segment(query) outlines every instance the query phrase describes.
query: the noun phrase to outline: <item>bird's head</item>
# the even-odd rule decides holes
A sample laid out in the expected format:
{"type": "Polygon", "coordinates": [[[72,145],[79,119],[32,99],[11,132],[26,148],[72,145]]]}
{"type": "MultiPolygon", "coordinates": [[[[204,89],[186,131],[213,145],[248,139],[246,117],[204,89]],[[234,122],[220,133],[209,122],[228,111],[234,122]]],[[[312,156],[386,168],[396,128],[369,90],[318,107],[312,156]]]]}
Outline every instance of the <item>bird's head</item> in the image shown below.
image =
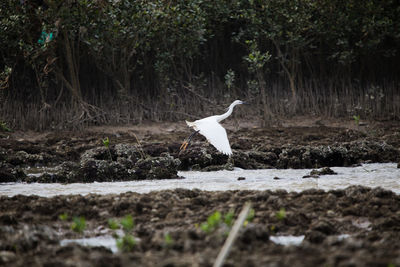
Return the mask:
{"type": "Polygon", "coordinates": [[[232,104],[232,105],[247,104],[249,103],[239,100],[235,100],[232,104]]]}

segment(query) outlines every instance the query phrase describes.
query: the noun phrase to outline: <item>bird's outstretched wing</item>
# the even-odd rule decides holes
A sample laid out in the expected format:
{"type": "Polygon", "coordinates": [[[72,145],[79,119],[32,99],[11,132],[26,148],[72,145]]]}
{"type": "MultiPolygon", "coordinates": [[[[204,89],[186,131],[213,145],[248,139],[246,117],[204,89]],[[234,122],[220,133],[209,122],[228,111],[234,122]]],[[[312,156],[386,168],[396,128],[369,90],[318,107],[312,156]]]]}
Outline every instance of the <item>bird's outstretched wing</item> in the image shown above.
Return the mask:
{"type": "Polygon", "coordinates": [[[195,122],[195,129],[200,131],[200,135],[201,134],[207,138],[208,142],[212,144],[215,148],[224,154],[229,155],[233,154],[232,153],[231,148],[229,142],[226,131],[215,119],[210,118],[206,118],[206,119],[199,120],[195,122]]]}

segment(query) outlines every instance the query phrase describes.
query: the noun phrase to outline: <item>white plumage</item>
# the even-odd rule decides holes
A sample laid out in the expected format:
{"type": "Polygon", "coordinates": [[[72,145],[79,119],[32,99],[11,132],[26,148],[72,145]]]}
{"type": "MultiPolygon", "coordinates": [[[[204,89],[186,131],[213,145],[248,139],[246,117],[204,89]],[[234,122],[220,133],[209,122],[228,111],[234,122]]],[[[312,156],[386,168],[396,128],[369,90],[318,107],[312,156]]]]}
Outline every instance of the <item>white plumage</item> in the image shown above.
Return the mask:
{"type": "MultiPolygon", "coordinates": [[[[231,156],[232,152],[227,135],[226,131],[219,122],[230,116],[233,110],[234,106],[240,104],[244,104],[244,102],[240,100],[235,100],[229,107],[227,112],[221,115],[216,115],[208,117],[192,122],[186,121],[187,125],[207,138],[208,142],[212,144],[216,149],[222,153],[231,156]]],[[[192,137],[195,133],[194,133],[182,144],[181,149],[186,149],[186,148],[192,137]]]]}

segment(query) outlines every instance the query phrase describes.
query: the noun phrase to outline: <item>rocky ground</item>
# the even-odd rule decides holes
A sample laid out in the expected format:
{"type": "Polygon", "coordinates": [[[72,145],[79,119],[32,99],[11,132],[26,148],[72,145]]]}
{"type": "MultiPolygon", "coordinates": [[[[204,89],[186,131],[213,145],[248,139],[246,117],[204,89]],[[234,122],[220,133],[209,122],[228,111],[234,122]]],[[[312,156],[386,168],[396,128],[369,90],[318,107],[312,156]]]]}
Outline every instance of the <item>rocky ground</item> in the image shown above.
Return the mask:
{"type": "Polygon", "coordinates": [[[0,197],[0,264],[6,266],[206,266],[212,265],[226,237],[229,223],[225,224],[225,215],[230,213],[237,217],[244,203],[250,202],[254,211],[254,216],[250,218],[242,228],[227,260],[225,266],[400,266],[400,196],[382,189],[371,189],[363,187],[349,187],[348,189],[331,191],[308,190],[300,193],[288,193],[284,191],[241,191],[211,192],[177,189],[146,194],[126,193],[119,195],[60,196],[49,198],[30,196],[0,197]],[[113,253],[109,250],[101,247],[86,247],[75,244],[60,246],[61,239],[89,237],[110,234],[115,230],[110,230],[108,220],[121,221],[127,214],[132,215],[135,225],[131,233],[136,242],[124,252],[113,253]],[[279,235],[305,235],[304,241],[298,246],[283,246],[271,242],[269,237],[279,235]],[[73,216],[84,216],[87,225],[80,234],[71,229],[73,216]],[[216,211],[221,212],[221,221],[215,220],[205,227],[203,223],[216,211]]]}
{"type": "Polygon", "coordinates": [[[289,126],[285,125],[263,128],[248,124],[241,125],[227,124],[229,138],[234,153],[231,160],[206,142],[205,138],[198,135],[186,151],[179,151],[180,144],[191,131],[181,123],[164,123],[120,128],[108,127],[93,127],[83,131],[56,131],[44,133],[2,133],[0,140],[0,182],[59,182],[63,183],[177,178],[177,170],[215,170],[236,167],[247,169],[270,168],[315,168],[337,166],[350,166],[364,162],[400,162],[400,122],[376,122],[363,126],[358,126],[352,121],[331,123],[327,126],[323,125],[320,119],[298,125],[294,120],[289,126]],[[40,175],[28,175],[37,167],[49,167],[40,175]]]}
{"type": "MultiPolygon", "coordinates": [[[[242,228],[227,260],[225,266],[382,266],[387,267],[400,266],[400,196],[379,188],[350,187],[344,190],[329,191],[309,190],[298,193],[282,191],[242,191],[210,192],[178,189],[145,194],[127,193],[117,195],[59,196],[51,198],[32,196],[0,197],[0,266],[212,266],[231,226],[226,216],[237,217],[244,203],[250,202],[254,212],[242,228]],[[86,247],[75,244],[61,246],[60,241],[66,239],[111,235],[116,233],[120,236],[121,252],[114,253],[104,247],[86,247]],[[270,237],[281,235],[306,236],[300,246],[281,246],[270,241],[270,237]],[[132,229],[125,229],[120,222],[130,214],[135,224],[132,229]],[[114,222],[119,230],[110,229],[110,219],[114,222]],[[215,219],[215,212],[220,212],[221,218],[215,219]]],[[[248,122],[238,124],[234,119],[225,124],[234,154],[231,160],[219,153],[201,137],[197,137],[186,151],[179,152],[180,144],[191,131],[181,123],[169,124],[163,123],[124,127],[94,127],[81,131],[55,131],[43,133],[17,132],[0,134],[0,182],[84,182],[176,178],[178,170],[198,169],[203,171],[237,167],[248,169],[261,168],[312,168],[356,165],[363,162],[400,162],[400,122],[371,122],[355,125],[354,121],[336,121],[298,118],[272,127],[262,128],[248,122]]]]}

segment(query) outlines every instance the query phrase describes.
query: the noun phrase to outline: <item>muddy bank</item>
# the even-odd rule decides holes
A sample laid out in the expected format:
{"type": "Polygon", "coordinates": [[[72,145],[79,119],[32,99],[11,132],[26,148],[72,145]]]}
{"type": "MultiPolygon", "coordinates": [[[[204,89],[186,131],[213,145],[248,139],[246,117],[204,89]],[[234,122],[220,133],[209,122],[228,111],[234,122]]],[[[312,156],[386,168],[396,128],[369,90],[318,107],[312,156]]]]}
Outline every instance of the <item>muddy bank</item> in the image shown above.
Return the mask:
{"type": "Polygon", "coordinates": [[[236,127],[226,124],[231,145],[234,153],[231,160],[206,142],[205,138],[198,136],[184,152],[179,150],[181,142],[191,131],[180,124],[172,124],[167,129],[165,124],[155,124],[150,128],[145,126],[122,128],[94,128],[78,132],[51,132],[39,134],[0,133],[0,182],[59,182],[64,183],[79,182],[112,181],[177,178],[177,170],[207,170],[230,169],[237,167],[245,169],[278,168],[314,168],[340,166],[350,166],[365,162],[400,162],[400,122],[384,122],[361,127],[324,126],[319,121],[308,126],[278,126],[266,128],[249,127],[236,127]],[[41,172],[33,173],[33,168],[50,167],[41,172]],[[104,141],[107,137],[110,143],[106,146],[104,141]]]}
{"type": "Polygon", "coordinates": [[[51,198],[45,198],[30,196],[0,197],[0,264],[8,266],[42,266],[46,265],[75,266],[79,265],[126,266],[136,265],[143,266],[211,266],[226,237],[226,233],[230,229],[222,221],[209,231],[205,231],[202,225],[212,213],[219,211],[223,216],[231,212],[237,217],[244,203],[251,202],[254,210],[254,217],[250,218],[241,231],[226,262],[228,266],[258,266],[262,265],[285,266],[400,266],[400,196],[380,188],[350,187],[344,190],[337,190],[325,192],[318,190],[307,190],[300,193],[288,193],[283,190],[274,192],[268,191],[243,191],[209,192],[179,189],[146,194],[128,193],[117,195],[60,196],[51,198]],[[108,221],[112,219],[118,222],[128,214],[132,215],[135,225],[132,232],[136,242],[131,251],[114,253],[103,247],[84,247],[76,244],[60,245],[61,240],[112,234],[108,221]],[[297,246],[282,246],[270,241],[269,237],[283,235],[305,236],[304,241],[297,246]],[[86,219],[86,227],[81,234],[71,230],[72,218],[79,215],[86,219]],[[60,218],[61,214],[67,217],[60,218]]]}

